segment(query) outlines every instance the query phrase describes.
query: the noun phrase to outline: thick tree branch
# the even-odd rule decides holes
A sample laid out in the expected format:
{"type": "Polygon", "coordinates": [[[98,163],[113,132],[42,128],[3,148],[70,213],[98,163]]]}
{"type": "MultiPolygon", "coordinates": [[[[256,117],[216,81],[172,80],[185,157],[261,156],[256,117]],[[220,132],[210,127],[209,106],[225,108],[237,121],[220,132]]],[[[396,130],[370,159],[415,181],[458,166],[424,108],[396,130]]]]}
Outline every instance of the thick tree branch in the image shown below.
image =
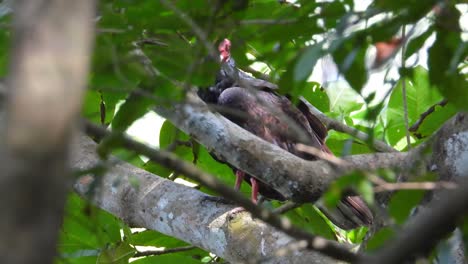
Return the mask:
{"type": "Polygon", "coordinates": [[[193,137],[222,159],[265,182],[267,182],[286,197],[298,201],[314,201],[319,198],[330,182],[353,170],[370,170],[380,168],[398,168],[404,170],[413,167],[413,161],[408,153],[382,153],[350,156],[345,158],[346,164],[339,166],[323,160],[315,161],[308,161],[301,159],[282,149],[260,139],[217,114],[211,113],[196,95],[189,93],[187,97],[187,103],[183,103],[171,108],[157,107],[156,112],[173,122],[176,126],[193,137]]]}
{"type": "MultiPolygon", "coordinates": [[[[122,135],[119,140],[123,146],[138,153],[146,156],[152,160],[176,171],[202,184],[211,189],[216,191],[232,201],[240,205],[248,211],[255,217],[260,219],[293,237],[298,239],[305,240],[307,247],[318,251],[338,259],[349,261],[356,261],[358,256],[334,241],[328,241],[320,237],[315,236],[291,225],[288,219],[283,217],[279,217],[275,214],[254,204],[248,199],[243,196],[232,188],[225,185],[213,176],[199,170],[195,165],[181,160],[171,153],[161,150],[157,151],[143,144],[132,140],[122,135]]],[[[91,123],[85,122],[86,129],[87,133],[99,138],[111,135],[110,132],[91,123]]]]}
{"type": "MultiPolygon", "coordinates": [[[[110,163],[109,170],[100,179],[100,184],[92,193],[97,194],[89,198],[100,207],[122,219],[129,225],[143,227],[161,232],[185,241],[214,253],[232,262],[254,262],[262,259],[267,263],[335,263],[336,261],[312,251],[295,251],[288,255],[278,257],[274,253],[297,241],[258,220],[254,220],[246,212],[230,213],[237,207],[188,187],[163,179],[143,170],[111,157],[108,162],[110,163]]],[[[75,150],[73,165],[76,169],[86,170],[102,163],[95,153],[96,144],[86,136],[81,136],[75,150]]],[[[86,196],[90,194],[89,189],[95,179],[88,175],[77,181],[75,188],[79,194],[86,196]]]]}
{"type": "MultiPolygon", "coordinates": [[[[459,181],[458,186],[456,189],[438,191],[434,193],[432,201],[425,206],[422,211],[413,218],[405,229],[400,232],[398,236],[378,253],[362,262],[380,260],[385,260],[385,263],[401,263],[401,260],[407,259],[418,254],[427,254],[435,245],[440,240],[453,230],[459,219],[468,213],[466,205],[468,201],[468,180],[465,179],[468,174],[468,113],[459,113],[444,124],[440,130],[435,134],[427,144],[432,144],[432,154],[431,169],[439,174],[439,179],[449,181],[459,181]]],[[[425,147],[421,148],[424,152],[425,147]]]]}
{"type": "Polygon", "coordinates": [[[70,135],[74,128],[77,115],[81,106],[81,98],[84,91],[93,35],[94,2],[90,0],[74,1],[52,0],[40,0],[34,1],[14,0],[13,37],[6,106],[6,121],[1,123],[0,140],[0,209],[2,213],[0,220],[0,253],[3,263],[52,263],[56,252],[57,235],[61,224],[69,171],[67,167],[70,135]]]}
{"type": "Polygon", "coordinates": [[[411,221],[405,229],[400,232],[398,236],[380,251],[373,256],[363,260],[362,263],[402,263],[409,257],[419,254],[427,254],[431,248],[435,246],[438,241],[442,239],[453,230],[455,226],[462,217],[468,215],[468,209],[467,205],[468,199],[468,180],[464,179],[459,188],[445,192],[441,200],[435,201],[430,208],[421,213],[411,221]]]}

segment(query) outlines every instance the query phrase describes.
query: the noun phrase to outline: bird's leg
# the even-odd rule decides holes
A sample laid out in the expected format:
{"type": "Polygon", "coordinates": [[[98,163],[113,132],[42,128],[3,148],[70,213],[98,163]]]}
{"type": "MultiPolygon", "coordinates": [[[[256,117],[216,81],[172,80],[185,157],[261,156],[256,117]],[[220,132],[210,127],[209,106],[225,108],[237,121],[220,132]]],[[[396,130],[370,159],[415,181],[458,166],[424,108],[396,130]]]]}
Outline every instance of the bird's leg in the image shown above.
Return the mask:
{"type": "Polygon", "coordinates": [[[245,172],[238,170],[236,170],[236,178],[235,187],[234,187],[236,191],[239,191],[242,183],[244,179],[245,173],[245,172]]]}
{"type": "Polygon", "coordinates": [[[258,204],[258,195],[259,189],[257,180],[255,178],[251,177],[250,180],[252,189],[251,193],[251,197],[252,201],[254,204],[258,204]]]}
{"type": "MultiPolygon", "coordinates": [[[[259,189],[257,180],[251,176],[250,180],[252,189],[251,195],[251,199],[254,204],[258,204],[258,195],[259,189]]],[[[244,178],[245,174],[245,172],[238,170],[236,172],[236,181],[235,190],[239,190],[241,184],[244,178]]],[[[238,207],[230,211],[231,216],[240,212],[242,212],[246,210],[242,207],[238,207]]]]}
{"type": "MultiPolygon", "coordinates": [[[[233,188],[237,191],[239,191],[242,183],[244,179],[246,173],[240,170],[236,170],[235,174],[236,176],[235,187],[233,188]]],[[[231,210],[230,215],[232,215],[242,212],[246,210],[242,207],[238,207],[231,210]]]]}

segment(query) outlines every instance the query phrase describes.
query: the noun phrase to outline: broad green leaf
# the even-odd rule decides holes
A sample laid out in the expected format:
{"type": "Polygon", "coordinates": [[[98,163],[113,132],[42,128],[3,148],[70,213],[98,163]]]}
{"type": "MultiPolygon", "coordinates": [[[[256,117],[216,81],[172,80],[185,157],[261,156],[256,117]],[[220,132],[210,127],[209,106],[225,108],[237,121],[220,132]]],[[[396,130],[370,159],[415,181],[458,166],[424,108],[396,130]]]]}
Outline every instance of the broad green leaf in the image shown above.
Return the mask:
{"type": "Polygon", "coordinates": [[[334,131],[329,131],[329,135],[327,139],[326,144],[330,149],[336,156],[345,156],[354,154],[358,154],[371,153],[372,151],[366,143],[361,142],[349,135],[342,133],[334,131]]]}
{"type": "Polygon", "coordinates": [[[312,72],[313,69],[318,60],[323,56],[322,45],[320,44],[315,44],[317,45],[312,45],[306,48],[305,50],[298,60],[294,70],[294,80],[297,81],[302,81],[308,78],[312,72]]]}
{"type": "MultiPolygon", "coordinates": [[[[406,80],[406,97],[408,109],[408,120],[410,127],[419,120],[420,116],[431,107],[443,99],[439,92],[430,85],[428,72],[423,67],[416,67],[411,73],[406,80]]],[[[390,144],[394,145],[404,137],[405,137],[405,131],[403,101],[402,86],[401,80],[394,89],[390,98],[387,111],[387,137],[390,144]]],[[[423,136],[428,136],[441,126],[445,120],[451,117],[454,113],[453,108],[448,107],[446,108],[440,108],[436,110],[443,112],[438,114],[439,120],[435,119],[434,121],[440,121],[436,123],[428,123],[425,127],[428,134],[423,136]]],[[[430,121],[426,119],[423,124],[430,121]]]]}
{"type": "Polygon", "coordinates": [[[365,68],[365,56],[367,48],[367,45],[360,40],[356,38],[350,39],[343,43],[341,43],[333,50],[332,54],[340,72],[342,73],[352,88],[359,93],[363,87],[367,79],[367,72],[365,68]]]}
{"type": "Polygon", "coordinates": [[[347,238],[353,243],[358,244],[362,242],[365,237],[367,233],[368,229],[367,227],[360,227],[362,228],[357,228],[349,231],[345,234],[347,234],[347,238]]]}
{"type": "Polygon", "coordinates": [[[172,172],[172,170],[158,163],[153,162],[150,160],[144,164],[142,168],[149,172],[150,172],[160,177],[162,177],[167,178],[172,172]]]}
{"type": "Polygon", "coordinates": [[[339,82],[329,86],[326,90],[330,100],[330,111],[340,114],[344,116],[349,116],[351,112],[356,111],[362,108],[364,104],[364,102],[356,91],[351,88],[343,82],[339,81],[339,82]]]}
{"type": "Polygon", "coordinates": [[[316,208],[311,204],[305,204],[300,207],[290,211],[285,214],[292,222],[296,226],[300,228],[308,231],[316,235],[324,237],[328,239],[335,240],[335,236],[333,231],[323,217],[318,213],[316,208]]]}
{"type": "Polygon", "coordinates": [[[424,33],[419,36],[415,38],[410,40],[405,50],[405,57],[408,58],[422,48],[424,44],[430,36],[434,33],[434,29],[433,27],[429,27],[424,33]]]}
{"type": "Polygon", "coordinates": [[[87,263],[92,262],[96,263],[97,258],[101,251],[105,249],[107,245],[121,242],[120,233],[121,228],[126,228],[122,222],[110,214],[91,205],[75,194],[71,194],[68,199],[65,210],[66,211],[63,225],[58,244],[60,255],[57,259],[58,262],[66,263],[70,262],[75,263],[87,263]]]}
{"type": "Polygon", "coordinates": [[[315,107],[322,112],[328,112],[330,109],[330,101],[327,94],[323,88],[318,83],[312,82],[313,83],[308,83],[314,85],[311,87],[307,86],[307,88],[303,90],[301,94],[300,95],[302,96],[310,103],[315,107]]]}
{"type": "Polygon", "coordinates": [[[419,204],[424,195],[425,191],[421,190],[400,190],[393,195],[390,201],[389,206],[389,212],[390,214],[398,224],[402,225],[406,220],[410,214],[412,209],[419,204]]]}
{"type": "Polygon", "coordinates": [[[113,120],[112,125],[112,129],[118,131],[125,131],[134,121],[142,116],[149,111],[149,106],[153,104],[153,101],[149,99],[139,95],[132,93],[125,101],[120,107],[113,120]]]}
{"type": "Polygon", "coordinates": [[[123,242],[121,242],[106,248],[106,249],[102,251],[100,255],[99,255],[96,263],[99,264],[124,264],[128,263],[129,259],[135,254],[136,250],[131,246],[127,243],[123,242]]]}
{"type": "Polygon", "coordinates": [[[163,124],[161,128],[159,141],[160,143],[160,148],[168,150],[173,152],[181,158],[187,161],[192,162],[194,158],[191,146],[188,146],[187,144],[191,145],[190,137],[180,130],[175,127],[171,122],[166,120],[163,124]]]}
{"type": "MultiPolygon", "coordinates": [[[[462,62],[466,58],[468,50],[467,44],[462,42],[460,34],[456,32],[438,29],[435,42],[429,51],[428,65],[429,67],[429,77],[431,84],[435,86],[439,91],[443,95],[456,106],[458,110],[468,110],[468,91],[466,77],[461,74],[457,69],[458,63],[462,62]]],[[[455,8],[453,11],[453,15],[459,18],[460,14],[455,8]]]]}

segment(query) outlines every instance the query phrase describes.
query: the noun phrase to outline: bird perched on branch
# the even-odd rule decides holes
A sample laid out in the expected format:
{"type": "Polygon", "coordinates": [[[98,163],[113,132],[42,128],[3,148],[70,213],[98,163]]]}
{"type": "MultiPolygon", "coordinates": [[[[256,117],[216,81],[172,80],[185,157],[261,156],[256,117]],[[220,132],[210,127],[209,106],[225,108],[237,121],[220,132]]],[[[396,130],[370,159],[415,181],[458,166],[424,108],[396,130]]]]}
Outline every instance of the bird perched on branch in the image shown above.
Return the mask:
{"type": "MultiPolygon", "coordinates": [[[[307,152],[299,150],[298,145],[302,144],[313,147],[329,155],[333,155],[325,144],[325,139],[327,135],[327,128],[310,111],[305,101],[300,101],[297,107],[286,97],[276,93],[277,85],[264,80],[255,78],[236,68],[235,62],[230,53],[232,43],[227,39],[223,39],[218,48],[220,54],[221,68],[216,77],[215,85],[206,89],[200,89],[198,94],[206,103],[214,105],[223,116],[250,132],[263,139],[282,148],[299,157],[308,160],[316,160],[317,157],[307,152]]],[[[359,196],[344,196],[335,210],[321,210],[338,226],[345,229],[350,229],[369,224],[373,221],[372,213],[359,196]]],[[[239,169],[233,168],[236,176],[235,189],[239,189],[244,180],[252,186],[252,202],[257,203],[259,193],[266,198],[284,201],[285,197],[268,184],[246,173],[239,169]]]]}

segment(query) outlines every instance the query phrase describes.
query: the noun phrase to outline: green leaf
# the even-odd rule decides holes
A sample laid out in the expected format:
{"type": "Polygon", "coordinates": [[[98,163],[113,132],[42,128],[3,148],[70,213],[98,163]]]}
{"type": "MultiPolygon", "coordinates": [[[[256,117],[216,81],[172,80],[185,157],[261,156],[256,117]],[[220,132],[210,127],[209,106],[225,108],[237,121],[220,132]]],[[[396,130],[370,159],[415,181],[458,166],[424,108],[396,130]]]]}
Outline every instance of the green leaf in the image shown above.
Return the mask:
{"type": "Polygon", "coordinates": [[[335,235],[333,231],[326,221],[319,212],[317,208],[311,204],[305,204],[300,207],[290,211],[285,214],[288,218],[296,226],[304,230],[306,230],[316,235],[318,235],[328,239],[335,240],[335,235]]]}
{"type": "Polygon", "coordinates": [[[131,246],[127,243],[121,242],[113,246],[107,248],[99,255],[96,263],[99,264],[124,264],[128,263],[129,259],[136,253],[136,250],[131,246]]]}
{"type": "Polygon", "coordinates": [[[367,46],[362,41],[357,38],[349,39],[344,43],[339,40],[341,42],[336,41],[335,45],[338,46],[333,50],[332,54],[340,72],[342,73],[350,85],[355,91],[359,93],[363,87],[367,79],[367,72],[365,66],[365,57],[367,46]]]}
{"type": "MultiPolygon", "coordinates": [[[[410,126],[411,126],[418,121],[422,113],[426,112],[429,108],[439,102],[443,99],[439,92],[430,85],[428,72],[423,67],[417,67],[412,70],[408,76],[411,81],[406,81],[406,97],[408,109],[408,121],[410,126]]],[[[400,140],[405,137],[405,127],[403,103],[402,85],[401,80],[394,89],[390,98],[387,111],[387,138],[390,144],[394,146],[400,140]]],[[[454,109],[451,107],[437,109],[441,112],[434,120],[435,124],[426,119],[423,124],[427,123],[425,126],[425,134],[421,136],[427,136],[431,134],[442,125],[444,121],[451,117],[454,113],[454,109]]]]}
{"type": "Polygon", "coordinates": [[[342,114],[344,116],[349,116],[351,112],[356,111],[360,109],[364,106],[364,101],[360,97],[358,93],[347,85],[342,82],[339,82],[334,85],[326,90],[329,97],[330,103],[330,111],[342,114]]]}
{"type": "Polygon", "coordinates": [[[313,82],[311,82],[307,84],[310,84],[299,94],[302,96],[310,103],[315,107],[322,112],[328,112],[330,109],[330,101],[327,94],[323,88],[321,87],[319,83],[313,82]]]}
{"type": "Polygon", "coordinates": [[[345,156],[359,154],[371,153],[372,151],[366,144],[358,142],[359,141],[354,140],[351,138],[344,140],[335,139],[331,137],[331,138],[327,140],[327,145],[333,153],[334,153],[339,156],[345,156]]]}
{"type": "Polygon", "coordinates": [[[66,263],[70,262],[75,263],[86,263],[91,262],[96,263],[97,258],[101,251],[106,248],[108,244],[120,243],[120,229],[126,226],[118,219],[110,214],[91,205],[73,193],[69,195],[65,210],[65,216],[58,244],[60,255],[56,261],[66,263]]]}
{"type": "Polygon", "coordinates": [[[190,146],[184,144],[190,144],[190,137],[186,134],[174,126],[171,122],[166,120],[163,124],[161,128],[159,141],[160,143],[160,148],[169,150],[177,155],[181,158],[187,161],[192,162],[194,158],[192,150],[190,146]]]}
{"type": "MultiPolygon", "coordinates": [[[[10,58],[10,52],[7,51],[10,49],[11,33],[9,30],[3,29],[1,30],[0,31],[0,76],[4,77],[7,73],[7,69],[8,69],[7,65],[10,58]]],[[[2,18],[1,22],[6,24],[8,19],[2,18]]]]}
{"type": "Polygon", "coordinates": [[[366,203],[370,205],[374,204],[374,195],[373,186],[371,182],[367,180],[363,180],[359,182],[358,181],[357,187],[358,188],[356,188],[361,197],[366,201],[366,203]]]}
{"type": "MultiPolygon", "coordinates": [[[[462,42],[460,34],[456,32],[444,30],[439,30],[436,35],[436,40],[432,47],[430,48],[428,61],[429,71],[429,77],[431,84],[435,85],[442,95],[443,95],[459,109],[457,110],[468,110],[468,91],[466,79],[457,69],[457,65],[465,59],[467,55],[467,44],[462,42]]],[[[456,8],[454,12],[459,18],[460,14],[456,8]]]]}
{"type": "Polygon", "coordinates": [[[367,246],[367,250],[369,251],[373,251],[381,247],[384,243],[390,239],[395,236],[395,231],[392,229],[388,227],[384,227],[374,234],[372,238],[368,241],[367,246]]]}
{"type": "Polygon", "coordinates": [[[434,31],[434,27],[429,27],[424,33],[419,36],[415,38],[410,40],[405,50],[405,58],[408,58],[415,53],[421,49],[428,38],[432,35],[434,31]]]}
{"type": "Polygon", "coordinates": [[[141,117],[148,112],[148,108],[153,102],[149,99],[136,94],[132,93],[125,101],[120,107],[113,120],[112,125],[113,130],[118,131],[124,131],[137,119],[141,117]]]}
{"type": "Polygon", "coordinates": [[[323,56],[322,45],[320,44],[315,44],[317,45],[312,45],[306,48],[306,49],[300,57],[295,67],[294,72],[294,80],[297,81],[303,81],[307,79],[310,75],[317,61],[323,56]]]}
{"type": "Polygon", "coordinates": [[[365,237],[367,233],[368,229],[367,227],[360,227],[362,228],[358,228],[348,231],[346,234],[348,239],[353,243],[358,244],[362,242],[365,237]]]}
{"type": "Polygon", "coordinates": [[[142,168],[149,172],[150,172],[158,176],[166,178],[172,173],[172,170],[158,163],[156,163],[150,160],[144,164],[142,168]]]}
{"type": "Polygon", "coordinates": [[[406,220],[410,214],[412,209],[419,204],[422,199],[424,195],[425,191],[421,190],[401,190],[392,196],[389,205],[389,212],[390,214],[398,224],[402,225],[406,220]]]}

